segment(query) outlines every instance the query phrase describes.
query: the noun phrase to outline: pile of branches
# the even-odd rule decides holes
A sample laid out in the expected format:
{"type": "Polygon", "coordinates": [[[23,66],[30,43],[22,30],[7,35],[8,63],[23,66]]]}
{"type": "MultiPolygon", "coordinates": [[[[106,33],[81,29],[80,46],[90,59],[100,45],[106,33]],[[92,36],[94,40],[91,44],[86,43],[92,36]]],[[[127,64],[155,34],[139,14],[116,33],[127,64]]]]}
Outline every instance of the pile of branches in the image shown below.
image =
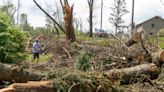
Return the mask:
{"type": "MultiPolygon", "coordinates": [[[[1,69],[0,73],[9,77],[0,76],[0,80],[3,81],[20,82],[18,83],[14,83],[12,84],[7,88],[0,90],[2,92],[60,92],[58,91],[67,92],[87,92],[85,91],[92,92],[104,92],[119,91],[119,89],[117,88],[115,83],[119,84],[120,83],[126,83],[124,84],[134,83],[140,81],[147,81],[153,84],[151,80],[157,79],[160,73],[160,71],[161,67],[164,62],[164,53],[161,49],[150,51],[151,49],[149,46],[144,44],[144,41],[142,36],[143,34],[142,32],[138,32],[133,35],[132,36],[127,42],[123,42],[118,39],[118,38],[114,36],[121,43],[120,48],[116,48],[117,50],[121,52],[122,53],[117,53],[115,52],[116,50],[106,47],[100,47],[101,49],[96,49],[99,48],[99,47],[85,45],[76,46],[80,48],[87,47],[89,50],[94,51],[101,52],[102,49],[108,57],[100,57],[100,59],[106,59],[105,64],[103,61],[100,71],[91,71],[87,73],[80,72],[75,70],[71,70],[70,69],[71,73],[63,74],[59,77],[53,77],[53,75],[51,75],[51,79],[42,75],[31,73],[31,72],[24,69],[21,69],[21,67],[10,65],[0,64],[1,68],[1,69]],[[110,53],[105,52],[106,51],[110,51],[110,53]],[[108,61],[113,61],[109,63],[108,62],[108,61]],[[13,68],[13,67],[17,67],[18,68],[13,68]],[[18,75],[22,75],[23,76],[18,76],[18,75]],[[26,83],[21,83],[21,82],[25,82],[26,83]],[[6,71],[8,72],[3,72],[6,71]]],[[[61,48],[65,51],[71,62],[71,55],[69,52],[68,48],[61,48]]]]}

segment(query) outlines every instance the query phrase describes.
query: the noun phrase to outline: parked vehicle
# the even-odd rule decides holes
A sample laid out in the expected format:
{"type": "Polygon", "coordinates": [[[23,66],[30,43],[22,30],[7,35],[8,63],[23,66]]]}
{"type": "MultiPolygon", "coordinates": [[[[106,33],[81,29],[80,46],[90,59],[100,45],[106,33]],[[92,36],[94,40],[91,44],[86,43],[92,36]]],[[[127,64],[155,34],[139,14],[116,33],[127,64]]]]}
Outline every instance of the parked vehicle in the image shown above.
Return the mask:
{"type": "Polygon", "coordinates": [[[108,37],[108,33],[103,30],[95,28],[95,36],[98,37],[104,37],[104,38],[108,37]]]}

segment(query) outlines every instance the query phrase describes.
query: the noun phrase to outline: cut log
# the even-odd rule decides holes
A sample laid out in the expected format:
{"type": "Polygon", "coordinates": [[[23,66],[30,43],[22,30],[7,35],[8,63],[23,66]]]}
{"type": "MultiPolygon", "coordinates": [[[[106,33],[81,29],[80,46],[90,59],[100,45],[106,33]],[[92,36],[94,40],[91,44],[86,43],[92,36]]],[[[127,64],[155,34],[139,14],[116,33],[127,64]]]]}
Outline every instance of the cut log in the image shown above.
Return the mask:
{"type": "Polygon", "coordinates": [[[142,77],[142,75],[146,75],[147,77],[151,79],[155,79],[157,78],[159,74],[159,70],[157,66],[155,64],[151,63],[152,64],[144,64],[133,67],[120,69],[115,69],[107,71],[104,72],[104,73],[110,80],[115,81],[120,79],[124,82],[126,83],[130,83],[132,81],[137,81],[137,77],[138,78],[142,77]]]}
{"type": "Polygon", "coordinates": [[[55,92],[55,91],[52,86],[52,82],[50,81],[43,81],[41,82],[35,82],[21,83],[15,83],[11,85],[7,88],[1,89],[0,92],[55,92]]]}
{"type": "Polygon", "coordinates": [[[127,46],[131,46],[136,43],[140,41],[144,38],[144,35],[142,33],[144,32],[138,32],[134,33],[130,39],[125,43],[127,46]]]}
{"type": "Polygon", "coordinates": [[[163,50],[160,54],[160,61],[164,63],[164,52],[163,50]]]}
{"type": "Polygon", "coordinates": [[[1,81],[5,81],[18,82],[22,82],[33,81],[37,81],[41,80],[41,77],[43,76],[36,74],[32,73],[22,69],[17,66],[4,64],[0,63],[0,71],[1,69],[0,74],[1,74],[0,79],[1,81]]]}

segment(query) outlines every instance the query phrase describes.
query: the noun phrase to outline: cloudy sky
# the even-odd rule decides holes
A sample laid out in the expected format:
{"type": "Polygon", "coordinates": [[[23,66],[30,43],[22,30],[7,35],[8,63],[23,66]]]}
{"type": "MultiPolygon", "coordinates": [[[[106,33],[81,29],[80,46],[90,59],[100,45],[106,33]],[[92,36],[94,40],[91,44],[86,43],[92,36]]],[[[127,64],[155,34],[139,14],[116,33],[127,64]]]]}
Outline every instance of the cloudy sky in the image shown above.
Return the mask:
{"type": "MultiPolygon", "coordinates": [[[[152,17],[157,16],[162,16],[160,17],[164,18],[164,5],[161,4],[160,0],[135,0],[135,13],[134,20],[136,24],[137,24],[152,17]]],[[[31,25],[36,27],[40,26],[44,26],[45,24],[45,15],[37,8],[33,2],[33,0],[20,0],[21,2],[21,13],[25,13],[28,14],[28,20],[31,25]]],[[[75,17],[80,18],[81,18],[86,29],[87,29],[88,25],[87,19],[88,17],[88,7],[87,0],[67,0],[70,1],[73,3],[74,3],[74,11],[75,17]]],[[[112,29],[112,25],[110,24],[108,20],[110,12],[111,12],[110,7],[112,6],[113,2],[113,0],[104,0],[104,4],[103,19],[103,29],[107,29],[110,30],[112,29]]],[[[94,9],[95,9],[94,14],[94,29],[95,27],[99,28],[100,22],[100,8],[101,0],[96,0],[95,6],[94,9]]],[[[35,0],[38,1],[44,8],[48,8],[46,6],[49,8],[53,10],[54,6],[56,6],[55,1],[57,2],[60,0],[35,0]]],[[[124,17],[125,20],[127,25],[130,24],[131,16],[131,6],[132,0],[126,0],[127,6],[127,8],[130,12],[125,16],[124,17]]],[[[17,5],[17,0],[12,0],[15,5],[17,5]]],[[[2,4],[2,1],[6,1],[4,0],[0,0],[0,4],[2,4]]]]}

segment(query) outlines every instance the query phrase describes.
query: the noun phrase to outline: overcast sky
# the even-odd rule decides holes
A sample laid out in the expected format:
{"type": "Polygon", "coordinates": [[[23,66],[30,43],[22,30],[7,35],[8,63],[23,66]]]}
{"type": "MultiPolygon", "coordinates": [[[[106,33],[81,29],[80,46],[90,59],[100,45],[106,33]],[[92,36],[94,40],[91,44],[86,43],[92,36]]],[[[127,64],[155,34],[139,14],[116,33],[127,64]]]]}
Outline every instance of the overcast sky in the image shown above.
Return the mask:
{"type": "MultiPolygon", "coordinates": [[[[164,18],[164,5],[161,4],[160,0],[135,0],[135,13],[134,20],[136,24],[137,24],[150,18],[156,16],[162,16],[160,17],[164,18]]],[[[44,26],[45,24],[45,15],[34,5],[33,0],[20,0],[21,2],[21,13],[25,13],[28,14],[28,21],[31,25],[36,27],[40,26],[44,26]]],[[[88,26],[88,21],[87,23],[88,13],[88,7],[87,0],[67,0],[73,2],[74,2],[74,11],[75,17],[80,18],[81,18],[86,29],[88,26]]],[[[112,5],[113,4],[113,0],[104,0],[104,4],[103,21],[103,29],[106,29],[111,30],[112,27],[108,20],[110,12],[111,12],[110,8],[112,5]]],[[[96,0],[94,16],[94,29],[95,27],[99,28],[100,22],[100,5],[101,0],[96,0]]],[[[55,1],[60,1],[58,0],[35,0],[38,1],[45,9],[47,4],[49,8],[53,6],[55,6],[55,1]]],[[[126,21],[127,26],[129,23],[130,25],[131,15],[131,8],[132,0],[126,0],[127,6],[127,8],[130,12],[124,18],[126,21]]],[[[12,0],[15,4],[16,5],[17,0],[12,0]]],[[[6,1],[4,0],[0,0],[0,4],[2,4],[2,1],[6,1]]]]}

